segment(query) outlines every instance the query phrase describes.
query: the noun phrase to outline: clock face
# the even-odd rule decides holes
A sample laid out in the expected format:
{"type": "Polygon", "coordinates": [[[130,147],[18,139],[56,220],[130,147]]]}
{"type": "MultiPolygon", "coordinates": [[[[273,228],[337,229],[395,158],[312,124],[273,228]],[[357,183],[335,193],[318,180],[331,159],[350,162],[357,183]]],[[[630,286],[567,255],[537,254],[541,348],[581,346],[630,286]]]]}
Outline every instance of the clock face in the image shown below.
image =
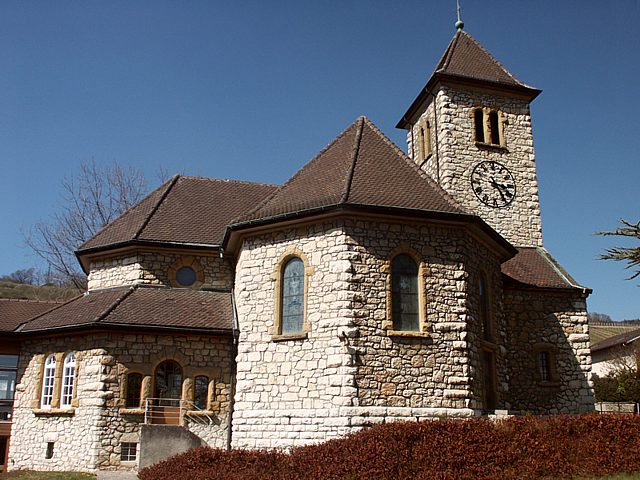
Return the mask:
{"type": "Polygon", "coordinates": [[[498,208],[504,207],[510,204],[515,197],[516,191],[514,178],[510,171],[500,163],[493,161],[484,161],[475,166],[471,175],[471,185],[474,192],[478,199],[483,203],[491,207],[498,208]]]}

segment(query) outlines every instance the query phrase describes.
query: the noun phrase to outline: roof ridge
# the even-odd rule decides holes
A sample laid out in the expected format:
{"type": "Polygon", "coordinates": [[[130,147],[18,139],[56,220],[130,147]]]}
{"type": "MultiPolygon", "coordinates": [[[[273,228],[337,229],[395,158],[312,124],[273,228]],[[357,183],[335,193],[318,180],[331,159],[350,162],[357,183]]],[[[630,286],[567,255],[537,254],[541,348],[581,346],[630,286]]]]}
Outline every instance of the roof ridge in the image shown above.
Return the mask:
{"type": "Polygon", "coordinates": [[[103,320],[112,312],[128,297],[138,288],[134,285],[127,289],[122,295],[118,296],[114,302],[107,307],[100,315],[98,315],[92,323],[97,323],[103,320]]]}
{"type": "Polygon", "coordinates": [[[361,116],[355,122],[359,122],[357,128],[352,149],[351,164],[346,177],[345,189],[339,203],[344,203],[348,202],[352,184],[360,149],[364,126],[366,120],[366,116],[361,116]]]}
{"type": "Polygon", "coordinates": [[[571,275],[563,269],[545,248],[541,246],[537,246],[536,249],[541,252],[543,257],[562,279],[569,285],[575,288],[584,288],[583,286],[579,285],[577,281],[571,277],[571,275]]]}
{"type": "Polygon", "coordinates": [[[11,302],[20,302],[34,304],[40,304],[38,303],[47,304],[61,304],[66,302],[66,300],[60,300],[62,301],[54,300],[29,299],[27,298],[0,298],[0,302],[6,301],[11,302]]]}
{"type": "Polygon", "coordinates": [[[177,173],[174,177],[167,182],[167,186],[165,190],[145,218],[142,223],[133,236],[133,239],[138,239],[158,209],[177,182],[181,175],[177,173]]]}
{"type": "Polygon", "coordinates": [[[285,183],[281,185],[253,208],[242,215],[241,217],[237,218],[230,222],[230,226],[234,224],[241,218],[245,218],[251,216],[253,213],[258,211],[265,206],[279,193],[289,185],[298,177],[315,161],[347,134],[347,133],[359,119],[359,118],[346,128],[310,160],[307,162],[290,177],[285,183]]]}
{"type": "Polygon", "coordinates": [[[463,212],[469,214],[470,212],[465,208],[451,195],[443,188],[429,175],[425,172],[399,147],[391,140],[372,122],[365,116],[364,117],[365,123],[388,145],[415,171],[419,174],[421,178],[427,182],[430,186],[435,188],[454,206],[463,212]]]}
{"type": "Polygon", "coordinates": [[[457,30],[442,56],[436,65],[436,70],[435,68],[434,73],[438,71],[443,70],[447,68],[453,55],[453,53],[457,45],[461,32],[461,30],[457,30]]]}
{"type": "Polygon", "coordinates": [[[218,178],[214,177],[199,176],[183,175],[179,175],[182,179],[197,180],[208,181],[212,182],[235,183],[251,185],[272,186],[278,187],[278,184],[261,182],[255,182],[246,180],[218,178]]]}

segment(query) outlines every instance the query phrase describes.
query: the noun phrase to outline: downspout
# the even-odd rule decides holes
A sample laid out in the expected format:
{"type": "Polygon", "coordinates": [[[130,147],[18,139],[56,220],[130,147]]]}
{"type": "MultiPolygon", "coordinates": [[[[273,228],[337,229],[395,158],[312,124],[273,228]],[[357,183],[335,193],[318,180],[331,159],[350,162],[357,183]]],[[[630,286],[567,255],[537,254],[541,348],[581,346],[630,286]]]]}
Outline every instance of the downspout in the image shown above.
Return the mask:
{"type": "MultiPolygon", "coordinates": [[[[231,272],[231,296],[233,321],[232,328],[233,341],[230,356],[230,387],[229,408],[227,424],[227,435],[226,446],[227,450],[231,450],[232,440],[232,419],[234,410],[234,406],[236,385],[236,359],[238,351],[239,327],[235,298],[235,267],[231,272]]],[[[223,249],[221,251],[221,258],[224,254],[223,249]]]]}

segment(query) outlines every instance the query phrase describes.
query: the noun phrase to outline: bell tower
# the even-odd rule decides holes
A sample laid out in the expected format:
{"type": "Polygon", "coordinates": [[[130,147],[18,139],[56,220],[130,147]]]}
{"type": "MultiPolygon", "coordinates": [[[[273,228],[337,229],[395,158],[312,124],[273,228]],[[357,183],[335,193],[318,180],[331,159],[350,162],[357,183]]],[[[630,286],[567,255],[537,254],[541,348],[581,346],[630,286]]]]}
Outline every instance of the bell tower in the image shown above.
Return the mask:
{"type": "Polygon", "coordinates": [[[458,20],[456,33],[427,83],[396,126],[407,131],[408,155],[446,191],[471,213],[477,214],[515,246],[542,246],[542,229],[530,112],[530,103],[541,91],[519,81],[472,37],[464,31],[462,22],[458,20]]]}

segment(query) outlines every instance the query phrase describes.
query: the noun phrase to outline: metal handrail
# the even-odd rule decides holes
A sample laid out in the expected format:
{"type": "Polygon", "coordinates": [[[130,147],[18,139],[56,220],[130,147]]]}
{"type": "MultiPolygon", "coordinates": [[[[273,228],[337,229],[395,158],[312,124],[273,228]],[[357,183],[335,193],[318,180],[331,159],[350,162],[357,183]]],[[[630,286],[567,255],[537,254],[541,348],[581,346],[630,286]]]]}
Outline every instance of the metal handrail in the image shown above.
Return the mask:
{"type": "Polygon", "coordinates": [[[146,398],[145,405],[144,424],[154,424],[153,418],[160,418],[177,420],[177,424],[182,425],[186,416],[192,420],[206,418],[208,424],[213,424],[213,420],[207,412],[197,407],[192,401],[170,398],[146,398]],[[172,408],[177,411],[169,414],[166,410],[162,416],[154,415],[153,407],[172,408]],[[201,412],[201,415],[193,415],[192,412],[201,412]]]}

